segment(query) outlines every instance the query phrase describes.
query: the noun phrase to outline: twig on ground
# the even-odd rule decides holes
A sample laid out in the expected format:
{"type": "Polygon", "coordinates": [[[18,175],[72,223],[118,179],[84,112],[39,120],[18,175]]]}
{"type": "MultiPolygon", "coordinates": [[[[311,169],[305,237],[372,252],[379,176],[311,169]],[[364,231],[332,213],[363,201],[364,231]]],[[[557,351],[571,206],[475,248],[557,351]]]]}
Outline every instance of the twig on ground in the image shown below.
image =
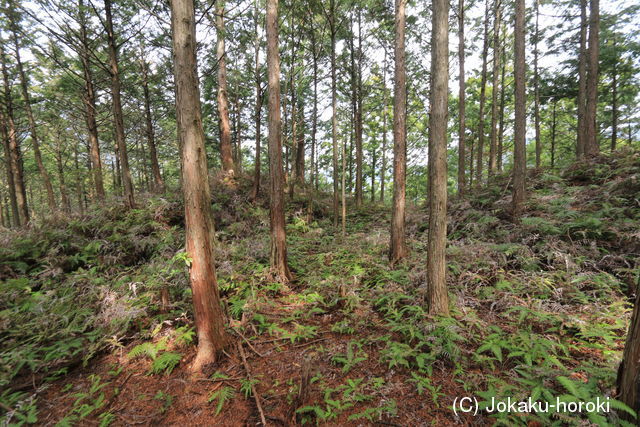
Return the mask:
{"type": "MultiPolygon", "coordinates": [[[[267,426],[266,420],[260,401],[259,395],[258,395],[254,384],[251,382],[251,390],[255,400],[257,408],[259,412],[263,426],[267,426]]],[[[247,376],[250,381],[252,380],[250,370],[242,344],[243,343],[237,343],[238,347],[243,363],[247,376]]]]}

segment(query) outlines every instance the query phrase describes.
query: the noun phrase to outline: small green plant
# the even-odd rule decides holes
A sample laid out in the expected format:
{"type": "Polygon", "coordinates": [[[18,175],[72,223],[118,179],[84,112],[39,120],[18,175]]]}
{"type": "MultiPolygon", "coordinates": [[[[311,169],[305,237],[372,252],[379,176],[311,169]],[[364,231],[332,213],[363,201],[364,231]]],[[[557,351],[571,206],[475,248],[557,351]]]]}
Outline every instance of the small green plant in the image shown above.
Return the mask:
{"type": "Polygon", "coordinates": [[[245,378],[240,380],[240,389],[241,393],[245,396],[245,398],[251,397],[253,392],[252,391],[253,386],[254,386],[260,382],[258,379],[252,378],[254,379],[245,378]]]}
{"type": "Polygon", "coordinates": [[[347,345],[346,354],[338,354],[332,357],[332,362],[339,365],[342,365],[342,372],[347,373],[357,364],[368,359],[368,355],[362,348],[362,344],[354,341],[350,341],[347,345]]]}
{"type": "Polygon", "coordinates": [[[180,362],[182,354],[174,352],[165,352],[161,354],[161,355],[154,359],[150,369],[150,373],[154,374],[165,373],[165,375],[169,375],[180,362]]]}
{"type": "Polygon", "coordinates": [[[219,389],[215,391],[209,396],[208,401],[209,403],[216,402],[215,415],[219,415],[224,407],[225,403],[231,399],[235,396],[235,391],[232,387],[228,386],[224,386],[219,389]]]}
{"type": "Polygon", "coordinates": [[[161,391],[158,391],[154,397],[154,399],[159,400],[162,404],[161,413],[165,413],[172,404],[173,400],[173,396],[160,390],[161,391]]]}

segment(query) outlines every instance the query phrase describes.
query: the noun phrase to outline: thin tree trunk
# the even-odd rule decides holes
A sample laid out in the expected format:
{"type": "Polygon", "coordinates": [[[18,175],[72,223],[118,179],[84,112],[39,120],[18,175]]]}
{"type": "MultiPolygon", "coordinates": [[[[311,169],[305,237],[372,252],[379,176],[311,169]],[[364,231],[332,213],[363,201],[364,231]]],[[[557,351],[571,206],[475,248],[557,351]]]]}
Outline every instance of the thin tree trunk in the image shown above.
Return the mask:
{"type": "Polygon", "coordinates": [[[385,48],[383,67],[383,109],[382,116],[383,114],[382,156],[382,160],[380,176],[381,185],[380,192],[380,201],[384,203],[385,195],[386,170],[387,166],[386,151],[387,153],[387,120],[388,100],[386,83],[387,57],[387,52],[385,48]]]}
{"type": "Polygon", "coordinates": [[[10,169],[13,175],[13,180],[18,212],[18,226],[27,225],[30,219],[25,185],[21,150],[14,118],[13,105],[13,101],[10,89],[8,72],[6,65],[6,58],[3,46],[0,41],[0,59],[3,78],[4,90],[5,111],[1,120],[7,123],[7,137],[8,141],[10,169]]]}
{"type": "Polygon", "coordinates": [[[497,154],[496,153],[497,160],[497,170],[502,173],[503,165],[503,151],[504,129],[505,92],[506,94],[505,79],[505,74],[507,58],[506,57],[506,28],[503,29],[504,39],[502,46],[501,80],[500,85],[501,89],[500,98],[499,124],[497,154]]]}
{"type": "Polygon", "coordinates": [[[4,151],[5,169],[7,177],[7,181],[9,197],[9,204],[11,208],[11,217],[10,215],[11,222],[14,227],[20,227],[20,221],[15,182],[14,181],[14,174],[12,165],[7,121],[2,109],[0,107],[0,128],[3,144],[4,151]]]}
{"type": "Polygon", "coordinates": [[[102,172],[102,166],[96,119],[96,105],[95,101],[96,97],[93,82],[93,78],[89,56],[89,45],[87,33],[86,14],[84,0],[78,0],[81,46],[79,54],[82,65],[84,78],[85,92],[83,95],[83,102],[85,106],[85,116],[90,146],[90,157],[92,165],[93,181],[98,202],[104,201],[105,193],[102,172]]]}
{"type": "Polygon", "coordinates": [[[598,73],[599,51],[599,24],[600,20],[599,13],[599,0],[590,0],[589,40],[587,68],[587,83],[586,96],[585,119],[585,155],[590,156],[595,156],[600,152],[597,132],[596,119],[598,91],[598,73]]]}
{"type": "Polygon", "coordinates": [[[77,144],[73,144],[74,150],[74,166],[76,174],[75,178],[77,201],[78,205],[78,209],[81,215],[84,215],[84,207],[83,200],[84,186],[80,171],[79,159],[78,146],[77,144]]]}
{"type": "Polygon", "coordinates": [[[500,28],[502,5],[500,0],[495,0],[494,7],[493,43],[492,87],[491,123],[490,139],[489,164],[488,173],[489,177],[493,177],[497,169],[497,133],[498,111],[498,100],[499,82],[500,60],[501,55],[500,48],[500,28]]]}
{"type": "Polygon", "coordinates": [[[539,4],[540,0],[535,0],[535,20],[534,64],[534,116],[535,138],[536,168],[541,166],[542,143],[540,129],[540,105],[539,82],[538,60],[539,56],[539,52],[538,48],[539,44],[539,4]]]}
{"type": "Polygon", "coordinates": [[[270,184],[270,213],[271,235],[271,254],[270,259],[272,274],[281,281],[288,282],[292,277],[288,267],[284,210],[284,202],[282,160],[282,137],[280,107],[280,60],[278,48],[278,0],[267,0],[266,28],[267,46],[268,94],[268,109],[270,184]]]}
{"type": "Polygon", "coordinates": [[[342,139],[341,146],[342,173],[341,194],[341,218],[342,234],[343,240],[346,236],[346,152],[345,148],[347,136],[346,138],[346,134],[342,139]]]}
{"type": "Polygon", "coordinates": [[[117,53],[117,48],[113,26],[111,0],[105,0],[104,3],[106,18],[105,22],[107,35],[109,58],[109,69],[111,77],[111,85],[115,135],[122,174],[122,180],[124,192],[125,205],[130,209],[135,207],[134,191],[130,169],[125,138],[123,116],[121,101],[121,86],[117,53]]]}
{"type": "Polygon", "coordinates": [[[60,132],[59,130],[56,136],[56,151],[55,156],[58,175],[59,189],[63,211],[67,213],[71,212],[71,204],[69,199],[65,180],[62,147],[62,142],[60,132]]]}
{"type": "Polygon", "coordinates": [[[335,0],[330,0],[330,15],[329,20],[331,43],[331,86],[332,108],[332,156],[333,178],[333,201],[334,227],[337,227],[339,214],[338,211],[339,200],[338,187],[338,158],[337,135],[337,93],[336,70],[336,34],[337,30],[335,24],[335,0]]]}
{"type": "Polygon", "coordinates": [[[225,42],[224,0],[216,0],[216,11],[215,22],[217,37],[217,61],[218,69],[217,73],[218,85],[217,99],[219,116],[220,149],[222,166],[223,170],[227,172],[234,172],[234,164],[232,154],[228,99],[225,42]]]}
{"type": "Polygon", "coordinates": [[[485,12],[484,33],[482,55],[482,63],[480,95],[480,100],[478,120],[478,134],[477,155],[476,176],[475,180],[477,185],[481,185],[482,183],[483,162],[484,152],[484,113],[486,98],[487,64],[489,41],[489,8],[489,0],[485,0],[485,12]]]}
{"type": "Polygon", "coordinates": [[[304,98],[300,97],[298,100],[298,108],[299,128],[297,134],[297,142],[295,162],[295,172],[296,182],[302,185],[305,181],[305,132],[304,103],[303,105],[304,98]]]}
{"type": "Polygon", "coordinates": [[[517,218],[520,214],[525,198],[526,158],[526,86],[525,43],[525,0],[515,0],[515,27],[514,56],[515,88],[514,151],[513,194],[512,201],[513,215],[517,218]]]}
{"type": "MultiPolygon", "coordinates": [[[[297,174],[296,166],[297,152],[296,147],[298,127],[296,88],[295,74],[296,70],[296,48],[297,42],[294,34],[292,33],[291,37],[290,74],[290,81],[289,85],[291,104],[291,138],[288,145],[291,147],[291,169],[290,178],[288,182],[289,186],[289,197],[293,199],[295,184],[297,180],[296,172],[297,174]]],[[[294,29],[293,13],[291,13],[290,28],[294,29]]]]}
{"type": "MultiPolygon", "coordinates": [[[[315,36],[315,30],[312,26],[310,33],[311,43],[313,58],[313,95],[311,145],[311,165],[312,181],[315,185],[315,189],[318,190],[319,186],[318,165],[316,152],[317,150],[317,144],[316,140],[317,132],[317,117],[318,113],[317,109],[318,99],[318,63],[317,42],[315,36]]],[[[313,19],[310,19],[311,25],[313,25],[313,19]]]]}
{"type": "Polygon", "coordinates": [[[611,150],[612,152],[616,150],[617,140],[618,114],[618,88],[617,63],[618,61],[616,49],[616,39],[614,34],[613,39],[613,45],[614,57],[612,73],[612,81],[611,85],[612,97],[612,105],[611,144],[611,150]]]}
{"type": "Polygon", "coordinates": [[[551,145],[551,168],[553,169],[555,166],[555,161],[556,139],[557,115],[556,116],[557,103],[557,99],[554,98],[552,102],[552,112],[551,145]]]}
{"type": "Polygon", "coordinates": [[[363,136],[362,115],[362,58],[361,9],[357,8],[358,26],[357,68],[355,71],[356,80],[355,95],[356,102],[355,109],[355,131],[356,165],[356,195],[356,207],[361,208],[363,201],[363,144],[362,140],[363,136]]]}
{"type": "Polygon", "coordinates": [[[586,108],[586,100],[587,74],[586,70],[587,62],[587,0],[580,0],[581,19],[579,52],[578,63],[578,79],[577,112],[577,131],[576,154],[578,159],[584,158],[586,142],[586,126],[585,122],[586,108]]]}
{"type": "Polygon", "coordinates": [[[214,256],[214,237],[213,222],[210,209],[211,201],[205,145],[205,138],[203,130],[196,59],[196,50],[195,17],[193,0],[171,0],[171,9],[174,69],[176,88],[176,106],[178,133],[182,148],[183,191],[185,210],[185,227],[186,251],[190,259],[190,277],[198,342],[198,348],[196,357],[191,367],[191,372],[201,372],[204,367],[215,361],[217,353],[221,351],[227,342],[227,338],[224,327],[225,321],[220,302],[216,278],[214,256]]]}
{"type": "Polygon", "coordinates": [[[405,184],[406,172],[406,82],[405,59],[405,44],[406,0],[395,0],[395,47],[394,122],[393,128],[394,140],[394,186],[389,259],[393,265],[407,256],[407,250],[405,232],[405,206],[406,188],[405,184]]]}
{"type": "Polygon", "coordinates": [[[429,223],[427,269],[427,299],[429,314],[449,316],[449,306],[446,282],[446,262],[445,258],[447,226],[447,152],[448,86],[449,67],[448,50],[448,26],[449,0],[433,0],[432,29],[432,48],[431,77],[429,133],[429,223]]]}
{"type": "Polygon", "coordinates": [[[465,192],[466,177],[465,176],[466,159],[465,134],[466,130],[465,119],[465,88],[466,84],[465,75],[465,47],[464,24],[465,13],[464,0],[458,0],[458,51],[459,73],[459,84],[458,127],[458,173],[457,177],[458,191],[459,196],[463,196],[465,192]]]}
{"type": "Polygon", "coordinates": [[[153,122],[149,87],[148,82],[148,65],[144,57],[145,54],[143,50],[140,63],[141,67],[143,88],[144,100],[147,143],[149,151],[149,157],[151,165],[151,169],[153,174],[153,192],[160,194],[164,193],[164,184],[160,170],[158,159],[153,126],[153,122]]]}
{"type": "MultiPolygon", "coordinates": [[[[16,62],[20,78],[21,87],[27,115],[34,154],[35,159],[45,188],[47,192],[47,200],[49,208],[52,212],[56,211],[57,207],[53,188],[49,174],[42,159],[36,125],[31,105],[31,100],[28,87],[27,77],[25,73],[20,54],[20,47],[18,37],[18,30],[14,13],[8,12],[14,45],[16,62]]],[[[15,7],[11,1],[10,5],[15,7]]]]}
{"type": "Polygon", "coordinates": [[[255,203],[258,197],[260,189],[261,169],[261,121],[262,99],[261,83],[260,64],[260,39],[258,35],[258,23],[259,5],[258,0],[255,0],[254,7],[254,31],[256,36],[254,43],[254,51],[255,63],[254,68],[255,90],[256,95],[254,116],[256,133],[255,136],[255,152],[254,177],[251,198],[255,203]]]}

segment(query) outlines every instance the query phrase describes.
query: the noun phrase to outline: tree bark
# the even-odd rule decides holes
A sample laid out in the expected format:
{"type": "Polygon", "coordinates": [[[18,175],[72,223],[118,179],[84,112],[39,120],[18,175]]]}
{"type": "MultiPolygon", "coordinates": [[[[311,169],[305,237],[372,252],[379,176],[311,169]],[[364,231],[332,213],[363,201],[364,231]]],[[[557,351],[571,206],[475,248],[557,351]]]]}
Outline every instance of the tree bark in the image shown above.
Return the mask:
{"type": "Polygon", "coordinates": [[[228,99],[227,84],[226,59],[225,43],[224,0],[216,0],[216,11],[215,22],[217,37],[217,62],[218,68],[217,72],[218,86],[217,98],[219,117],[220,148],[222,167],[225,172],[234,172],[234,164],[232,154],[228,99]]]}
{"type": "Polygon", "coordinates": [[[585,156],[595,156],[600,152],[597,132],[596,119],[598,91],[598,72],[599,50],[599,24],[600,20],[599,13],[599,0],[590,0],[589,40],[587,68],[587,79],[585,117],[585,156]]]}
{"type": "Polygon", "coordinates": [[[581,19],[579,52],[578,63],[578,79],[577,112],[577,132],[576,153],[577,159],[584,158],[586,142],[585,126],[586,104],[586,89],[587,85],[586,81],[587,77],[586,67],[587,61],[587,16],[587,0],[580,0],[581,19]]]}
{"type": "Polygon", "coordinates": [[[337,135],[337,98],[336,65],[336,43],[335,6],[335,0],[330,0],[329,22],[331,42],[331,86],[332,108],[332,156],[333,178],[333,201],[334,227],[338,226],[339,206],[338,181],[338,158],[337,135]]]}
{"type": "MultiPolygon", "coordinates": [[[[496,167],[499,172],[502,172],[503,166],[503,151],[504,129],[505,92],[506,94],[505,81],[505,74],[507,58],[506,57],[506,36],[505,34],[501,50],[501,54],[502,58],[500,84],[501,89],[500,98],[499,124],[497,154],[496,153],[497,163],[496,167]]],[[[506,27],[502,33],[506,34],[506,27]]]]}
{"type": "Polygon", "coordinates": [[[310,35],[313,61],[313,94],[312,119],[311,142],[311,172],[313,175],[311,179],[317,191],[319,187],[318,164],[316,150],[317,152],[317,144],[316,140],[317,132],[317,119],[318,113],[317,109],[318,99],[318,58],[319,54],[317,51],[317,43],[315,35],[315,30],[313,27],[313,16],[310,20],[312,26],[310,31],[310,35]]]}
{"type": "Polygon", "coordinates": [[[476,185],[481,185],[482,183],[484,148],[484,113],[486,98],[487,64],[489,41],[489,0],[485,0],[485,10],[484,33],[482,55],[482,63],[480,95],[480,99],[478,121],[478,140],[477,149],[476,180],[476,185]]]}
{"type": "Polygon", "coordinates": [[[385,48],[383,67],[383,109],[382,116],[383,114],[382,156],[382,160],[380,176],[381,185],[380,192],[380,201],[384,203],[385,195],[386,170],[387,164],[386,154],[387,148],[387,120],[388,100],[386,82],[387,56],[387,52],[385,48]]]}
{"type": "Polygon", "coordinates": [[[556,140],[557,116],[556,112],[557,108],[557,99],[554,98],[552,101],[552,115],[551,138],[551,168],[553,169],[555,166],[555,162],[556,140]]]}
{"type": "Polygon", "coordinates": [[[356,207],[359,208],[363,205],[363,144],[362,139],[363,135],[362,116],[362,58],[361,10],[359,7],[357,12],[358,30],[357,65],[355,72],[356,81],[355,84],[355,98],[356,102],[355,109],[355,131],[356,165],[356,190],[355,188],[356,207]]]}
{"type": "Polygon", "coordinates": [[[13,101],[11,93],[4,49],[4,47],[0,41],[0,59],[2,71],[4,87],[4,93],[5,111],[0,119],[6,123],[10,169],[13,176],[13,181],[18,213],[18,226],[27,225],[30,219],[25,185],[21,150],[14,117],[13,105],[13,101]]]}
{"type": "Polygon", "coordinates": [[[82,64],[85,90],[83,97],[83,102],[85,106],[85,119],[87,127],[90,150],[90,158],[92,166],[93,180],[97,201],[100,202],[104,201],[105,193],[102,172],[102,166],[96,119],[96,98],[89,56],[89,45],[87,33],[86,15],[84,1],[78,0],[79,17],[80,45],[79,55],[82,64]]]}
{"type": "Polygon", "coordinates": [[[515,86],[515,107],[514,130],[514,154],[513,187],[512,206],[514,218],[520,215],[525,198],[526,158],[526,86],[525,43],[525,0],[515,0],[514,58],[515,86]]]}
{"type": "Polygon", "coordinates": [[[389,259],[393,265],[407,256],[407,250],[405,233],[406,161],[406,82],[405,59],[405,42],[406,0],[395,0],[395,43],[394,54],[395,58],[394,93],[394,121],[393,125],[394,145],[394,186],[389,259]]]}
{"type": "Polygon", "coordinates": [[[254,43],[254,52],[255,63],[254,68],[255,90],[256,95],[254,116],[256,133],[255,136],[255,152],[254,177],[251,198],[255,203],[258,197],[260,189],[261,169],[261,121],[262,99],[260,64],[260,38],[258,35],[258,17],[259,11],[258,0],[255,0],[254,7],[254,29],[256,37],[254,43]]]}
{"type": "MultiPolygon", "coordinates": [[[[617,399],[621,401],[638,413],[640,413],[640,293],[637,293],[632,316],[628,332],[624,349],[622,362],[618,369],[617,386],[617,399]]],[[[629,415],[622,411],[618,412],[622,418],[630,421],[634,421],[629,415]]]]}
{"type": "Polygon", "coordinates": [[[160,194],[164,193],[164,184],[160,170],[158,159],[154,132],[153,125],[153,121],[151,107],[150,92],[148,82],[148,65],[144,57],[144,51],[142,51],[141,64],[141,68],[143,88],[145,115],[146,129],[147,143],[149,151],[149,156],[153,177],[153,192],[160,194]]]}
{"type": "Polygon", "coordinates": [[[59,186],[59,190],[61,197],[61,202],[63,211],[67,213],[71,213],[71,204],[68,195],[64,172],[63,156],[62,145],[62,140],[59,129],[55,137],[56,143],[56,150],[55,154],[58,177],[59,186]]]}
{"type": "Polygon", "coordinates": [[[227,342],[224,326],[225,321],[221,306],[217,287],[213,247],[214,243],[214,232],[211,214],[211,198],[209,185],[204,133],[202,123],[196,59],[195,17],[193,0],[171,0],[171,9],[174,67],[174,72],[176,87],[176,111],[179,137],[182,148],[182,166],[185,219],[186,252],[190,258],[190,276],[198,341],[197,355],[191,367],[192,372],[200,372],[207,365],[215,361],[217,353],[222,350],[227,342]]]}
{"type": "MultiPolygon", "coordinates": [[[[3,144],[4,152],[5,168],[7,179],[9,198],[9,204],[11,208],[11,224],[15,227],[20,227],[20,217],[17,200],[16,187],[14,180],[14,174],[12,165],[7,120],[1,108],[0,109],[0,128],[3,144]]],[[[7,222],[10,220],[7,217],[7,222]]]]}
{"type": "Polygon", "coordinates": [[[612,106],[611,141],[611,150],[612,152],[616,150],[617,140],[618,114],[618,91],[617,60],[618,62],[616,47],[617,47],[615,35],[613,35],[613,43],[614,58],[612,72],[612,81],[611,85],[612,101],[611,108],[612,106]]]}
{"type": "Polygon", "coordinates": [[[466,133],[465,116],[465,88],[466,84],[465,75],[465,47],[464,24],[465,11],[464,0],[458,0],[458,51],[459,73],[459,94],[458,117],[458,172],[457,176],[458,194],[463,197],[465,190],[466,178],[465,176],[466,162],[465,131],[466,133]]]}
{"type": "Polygon", "coordinates": [[[540,0],[535,0],[535,33],[534,40],[535,38],[534,47],[534,116],[535,138],[536,168],[541,166],[542,143],[540,129],[540,105],[539,82],[538,62],[539,54],[538,48],[539,42],[539,4],[540,0]]]}
{"type": "Polygon", "coordinates": [[[445,258],[447,226],[447,153],[448,91],[449,60],[448,55],[448,26],[449,0],[433,0],[432,31],[432,48],[430,106],[429,131],[429,218],[427,272],[427,299],[429,314],[448,316],[449,312],[448,295],[446,285],[446,262],[445,258]]]}
{"type": "Polygon", "coordinates": [[[270,217],[271,239],[271,254],[270,259],[272,274],[278,279],[285,283],[292,279],[287,260],[286,232],[285,227],[282,158],[282,136],[280,106],[280,60],[278,48],[278,0],[267,0],[266,28],[267,46],[268,94],[268,123],[269,133],[268,137],[269,151],[270,181],[270,217]]]}
{"type": "Polygon", "coordinates": [[[491,125],[490,138],[489,163],[488,173],[489,177],[493,177],[497,168],[497,133],[498,111],[499,74],[500,68],[500,23],[501,19],[502,5],[500,0],[495,0],[494,5],[493,45],[492,83],[491,125]]]}
{"type": "MultiPolygon", "coordinates": [[[[14,12],[8,12],[15,52],[16,63],[20,79],[22,94],[24,100],[29,126],[34,155],[43,183],[47,193],[47,200],[50,211],[55,212],[57,208],[54,192],[50,176],[43,162],[40,147],[40,143],[37,131],[35,120],[31,106],[31,100],[29,92],[27,77],[25,73],[20,54],[20,47],[18,37],[18,28],[14,12]]],[[[11,2],[10,7],[16,7],[11,2]]]]}
{"type": "Polygon", "coordinates": [[[124,192],[125,205],[130,209],[135,207],[134,192],[133,184],[130,170],[127,149],[125,139],[123,116],[121,101],[121,87],[115,35],[113,28],[112,9],[112,0],[105,0],[104,3],[106,18],[105,20],[108,44],[109,64],[109,70],[111,78],[112,103],[114,119],[114,126],[115,136],[122,175],[122,180],[124,192]]]}

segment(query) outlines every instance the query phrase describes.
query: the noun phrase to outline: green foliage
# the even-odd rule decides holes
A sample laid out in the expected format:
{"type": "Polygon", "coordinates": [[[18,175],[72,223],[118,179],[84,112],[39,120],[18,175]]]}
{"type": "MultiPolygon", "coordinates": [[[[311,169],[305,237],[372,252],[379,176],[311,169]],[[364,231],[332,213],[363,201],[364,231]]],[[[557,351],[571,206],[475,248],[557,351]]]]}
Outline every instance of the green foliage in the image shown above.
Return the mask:
{"type": "Polygon", "coordinates": [[[354,341],[350,341],[347,345],[346,354],[337,354],[332,357],[332,362],[339,365],[342,365],[342,372],[347,373],[357,364],[368,359],[368,355],[362,348],[362,344],[354,341]]]}
{"type": "Polygon", "coordinates": [[[225,403],[232,399],[235,395],[235,391],[232,387],[228,386],[222,386],[221,388],[215,391],[209,396],[208,401],[209,403],[216,402],[215,415],[219,415],[222,410],[223,410],[225,403]]]}
{"type": "Polygon", "coordinates": [[[165,352],[153,360],[150,370],[151,374],[158,374],[163,372],[167,375],[171,373],[175,367],[179,364],[183,354],[172,352],[165,352]]]}

